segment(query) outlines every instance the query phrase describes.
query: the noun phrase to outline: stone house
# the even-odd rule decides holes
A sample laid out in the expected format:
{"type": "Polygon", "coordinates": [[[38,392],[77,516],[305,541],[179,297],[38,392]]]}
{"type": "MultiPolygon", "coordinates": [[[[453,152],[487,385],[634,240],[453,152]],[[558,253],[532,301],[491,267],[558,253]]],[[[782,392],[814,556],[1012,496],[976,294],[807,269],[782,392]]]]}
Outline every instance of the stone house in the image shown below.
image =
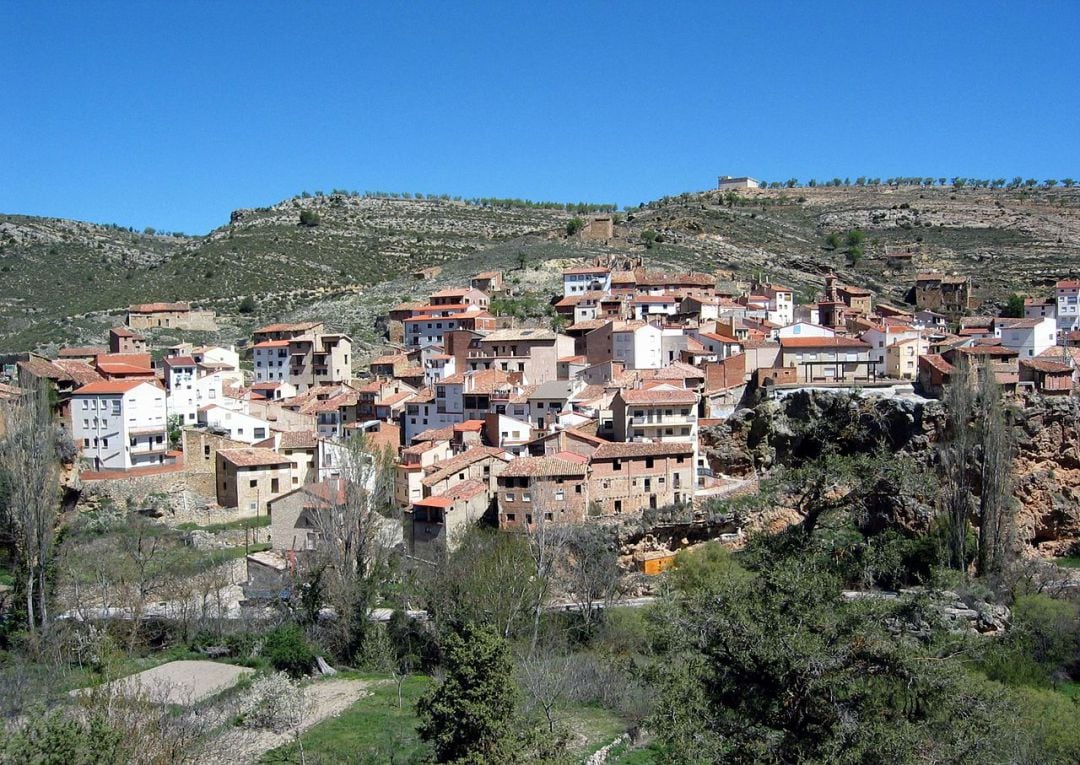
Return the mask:
{"type": "Polygon", "coordinates": [[[560,524],[580,523],[585,520],[588,497],[586,491],[587,459],[570,453],[555,456],[520,457],[512,461],[498,476],[498,507],[499,529],[525,530],[545,522],[560,524]]]}
{"type": "Polygon", "coordinates": [[[216,489],[218,505],[228,508],[237,508],[244,513],[260,514],[268,511],[268,503],[279,496],[292,490],[292,463],[289,458],[266,448],[248,447],[249,448],[219,450],[217,454],[216,489]]]}
{"type": "Polygon", "coordinates": [[[688,504],[692,502],[696,479],[694,445],[687,443],[610,443],[599,446],[591,456],[586,491],[589,500],[588,517],[636,515],[649,508],[658,508],[673,504],[688,504]]]}

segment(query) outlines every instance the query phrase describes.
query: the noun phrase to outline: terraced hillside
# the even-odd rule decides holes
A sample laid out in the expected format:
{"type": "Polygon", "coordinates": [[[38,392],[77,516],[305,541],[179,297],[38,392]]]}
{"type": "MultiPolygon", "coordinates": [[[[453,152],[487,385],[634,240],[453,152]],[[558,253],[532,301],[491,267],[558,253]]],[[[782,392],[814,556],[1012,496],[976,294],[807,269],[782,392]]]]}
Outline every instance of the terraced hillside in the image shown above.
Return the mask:
{"type": "Polygon", "coordinates": [[[481,206],[446,200],[391,200],[337,195],[287,200],[271,207],[234,211],[228,224],[199,239],[146,235],[111,227],[54,219],[0,216],[0,349],[49,348],[60,342],[100,342],[120,311],[131,302],[186,299],[224,316],[221,333],[209,339],[228,343],[244,337],[256,321],[314,316],[375,343],[378,314],[397,300],[414,297],[488,267],[512,270],[515,290],[542,294],[563,264],[605,251],[644,254],[649,266],[732,272],[741,278],[759,274],[790,283],[807,299],[820,288],[822,275],[834,270],[845,280],[870,287],[893,301],[902,300],[917,270],[936,268],[972,275],[981,299],[1000,303],[1010,291],[1039,291],[1063,276],[1080,272],[1080,189],[995,190],[942,187],[821,187],[747,192],[743,196],[710,192],[678,195],[618,215],[615,239],[602,244],[564,235],[571,213],[555,209],[481,206]],[[826,242],[832,232],[842,241],[853,228],[865,232],[860,254],[826,242]],[[444,274],[434,282],[417,282],[409,276],[417,267],[442,264],[444,274]],[[885,258],[890,247],[916,252],[903,268],[885,258]],[[237,309],[246,294],[255,297],[256,312],[242,315],[237,309]],[[303,211],[318,216],[318,225],[299,225],[303,211]]]}

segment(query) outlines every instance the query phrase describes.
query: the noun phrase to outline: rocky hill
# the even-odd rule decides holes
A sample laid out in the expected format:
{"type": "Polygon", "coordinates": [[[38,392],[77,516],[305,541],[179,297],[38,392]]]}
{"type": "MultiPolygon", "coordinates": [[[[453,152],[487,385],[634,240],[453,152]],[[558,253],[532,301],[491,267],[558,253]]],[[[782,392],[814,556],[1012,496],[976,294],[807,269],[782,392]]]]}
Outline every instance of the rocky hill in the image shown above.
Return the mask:
{"type": "Polygon", "coordinates": [[[241,338],[255,320],[320,314],[338,329],[358,332],[370,327],[373,313],[398,298],[422,294],[433,285],[412,282],[408,275],[421,266],[442,265],[446,284],[483,268],[521,269],[519,290],[548,283],[527,273],[539,269],[552,278],[559,265],[603,252],[643,253],[650,266],[729,272],[740,278],[758,274],[791,283],[807,300],[820,288],[821,277],[832,270],[895,301],[902,301],[917,269],[940,268],[973,276],[979,297],[994,307],[1012,291],[1040,291],[1080,264],[1080,189],[996,190],[942,187],[816,187],[726,194],[707,192],[668,197],[616,215],[615,238],[599,243],[564,234],[572,213],[556,208],[468,203],[444,199],[385,199],[336,194],[286,200],[271,207],[233,211],[227,224],[202,237],[166,236],[59,219],[0,216],[0,349],[47,348],[63,342],[99,342],[122,309],[134,301],[187,300],[224,314],[222,342],[241,338]],[[860,255],[826,241],[831,232],[844,238],[853,228],[865,232],[860,255]],[[885,258],[895,248],[915,253],[904,268],[885,258]],[[256,315],[239,314],[237,307],[245,294],[256,297],[256,315]],[[302,212],[317,217],[318,225],[300,225],[302,212]]]}
{"type": "MultiPolygon", "coordinates": [[[[702,431],[710,466],[719,473],[747,478],[777,466],[796,465],[828,443],[847,453],[868,452],[882,444],[891,453],[907,454],[928,468],[933,465],[946,430],[945,409],[940,401],[916,399],[861,397],[842,392],[807,390],[741,410],[726,422],[702,431]]],[[[1034,396],[1021,401],[1023,411],[1013,428],[1015,443],[1013,494],[1017,504],[1016,540],[1025,551],[1045,555],[1075,555],[1080,549],[1080,408],[1075,399],[1034,396]]],[[[891,520],[915,532],[924,532],[937,513],[935,487],[927,485],[921,497],[918,491],[898,498],[890,510],[891,520]]]]}

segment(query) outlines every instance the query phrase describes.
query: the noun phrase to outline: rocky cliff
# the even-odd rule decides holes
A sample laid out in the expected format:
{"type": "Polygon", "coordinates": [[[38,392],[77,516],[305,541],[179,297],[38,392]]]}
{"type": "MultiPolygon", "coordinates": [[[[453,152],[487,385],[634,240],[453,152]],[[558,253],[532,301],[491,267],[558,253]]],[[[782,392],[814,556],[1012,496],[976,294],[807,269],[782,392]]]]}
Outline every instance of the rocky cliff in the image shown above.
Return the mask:
{"type": "MultiPolygon", "coordinates": [[[[941,402],[914,398],[890,398],[853,395],[849,393],[817,390],[801,391],[739,411],[726,422],[703,431],[709,465],[715,472],[735,476],[761,475],[778,466],[795,466],[820,454],[829,445],[848,455],[883,447],[894,453],[911,455],[919,465],[934,470],[938,461],[938,447],[946,432],[946,412],[941,402]]],[[[1080,550],[1080,404],[1073,398],[1032,396],[1014,401],[1012,416],[1016,447],[1014,495],[1018,503],[1017,540],[1025,548],[1046,555],[1064,555],[1080,550]]],[[[905,504],[897,502],[898,522],[917,531],[932,518],[933,497],[926,497],[902,510],[905,504]]]]}

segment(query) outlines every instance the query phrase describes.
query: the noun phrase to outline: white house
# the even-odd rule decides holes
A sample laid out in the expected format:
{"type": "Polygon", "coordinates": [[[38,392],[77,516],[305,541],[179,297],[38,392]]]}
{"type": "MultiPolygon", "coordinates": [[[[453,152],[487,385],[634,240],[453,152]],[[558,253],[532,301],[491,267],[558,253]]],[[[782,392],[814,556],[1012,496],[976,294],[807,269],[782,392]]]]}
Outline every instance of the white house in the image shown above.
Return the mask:
{"type": "Polygon", "coordinates": [[[627,369],[653,369],[663,366],[662,341],[662,329],[652,324],[636,324],[632,322],[616,322],[612,329],[612,361],[625,363],[627,369]]]}
{"type": "Polygon", "coordinates": [[[1037,319],[1019,319],[1001,323],[1000,328],[1000,335],[1003,346],[1018,351],[1021,359],[1035,357],[1056,344],[1057,330],[1057,324],[1053,318],[1045,317],[1037,319]]]}
{"type": "Polygon", "coordinates": [[[610,290],[611,284],[611,269],[600,267],[581,267],[563,270],[563,293],[564,297],[597,291],[606,292],[610,290]]]}
{"type": "Polygon", "coordinates": [[[72,393],[71,405],[72,435],[84,458],[94,471],[119,470],[167,463],[168,442],[165,391],[146,380],[109,380],[89,383],[72,393]]]}
{"type": "MultiPolygon", "coordinates": [[[[871,347],[870,354],[870,360],[879,364],[878,369],[884,369],[888,348],[901,341],[918,340],[922,333],[919,329],[906,325],[883,325],[885,326],[872,328],[862,332],[861,339],[871,347]]],[[[928,352],[928,346],[925,350],[920,348],[918,356],[928,352]]]]}
{"type": "Polygon", "coordinates": [[[1059,280],[1055,286],[1056,290],[1057,310],[1057,326],[1060,331],[1074,331],[1080,324],[1080,306],[1078,306],[1078,292],[1080,292],[1080,280],[1073,279],[1059,280]]]}
{"type": "Polygon", "coordinates": [[[271,435],[270,425],[268,421],[237,411],[233,411],[216,404],[209,404],[199,409],[198,415],[198,424],[203,427],[235,440],[253,444],[267,438],[271,435]]]}
{"type": "Polygon", "coordinates": [[[179,416],[184,425],[194,425],[197,421],[198,410],[204,405],[223,402],[224,371],[208,370],[191,356],[173,356],[164,358],[165,384],[168,413],[170,417],[179,416]]]}
{"type": "Polygon", "coordinates": [[[770,283],[758,285],[758,291],[768,299],[767,310],[767,320],[771,322],[782,326],[791,324],[794,320],[794,294],[793,290],[783,285],[770,283]]]}
{"type": "Polygon", "coordinates": [[[253,351],[254,383],[268,382],[287,382],[289,378],[289,340],[267,340],[254,344],[253,351]]]}
{"type": "Polygon", "coordinates": [[[805,321],[797,321],[781,327],[778,331],[778,338],[799,337],[831,337],[836,335],[835,330],[805,321]]]}

